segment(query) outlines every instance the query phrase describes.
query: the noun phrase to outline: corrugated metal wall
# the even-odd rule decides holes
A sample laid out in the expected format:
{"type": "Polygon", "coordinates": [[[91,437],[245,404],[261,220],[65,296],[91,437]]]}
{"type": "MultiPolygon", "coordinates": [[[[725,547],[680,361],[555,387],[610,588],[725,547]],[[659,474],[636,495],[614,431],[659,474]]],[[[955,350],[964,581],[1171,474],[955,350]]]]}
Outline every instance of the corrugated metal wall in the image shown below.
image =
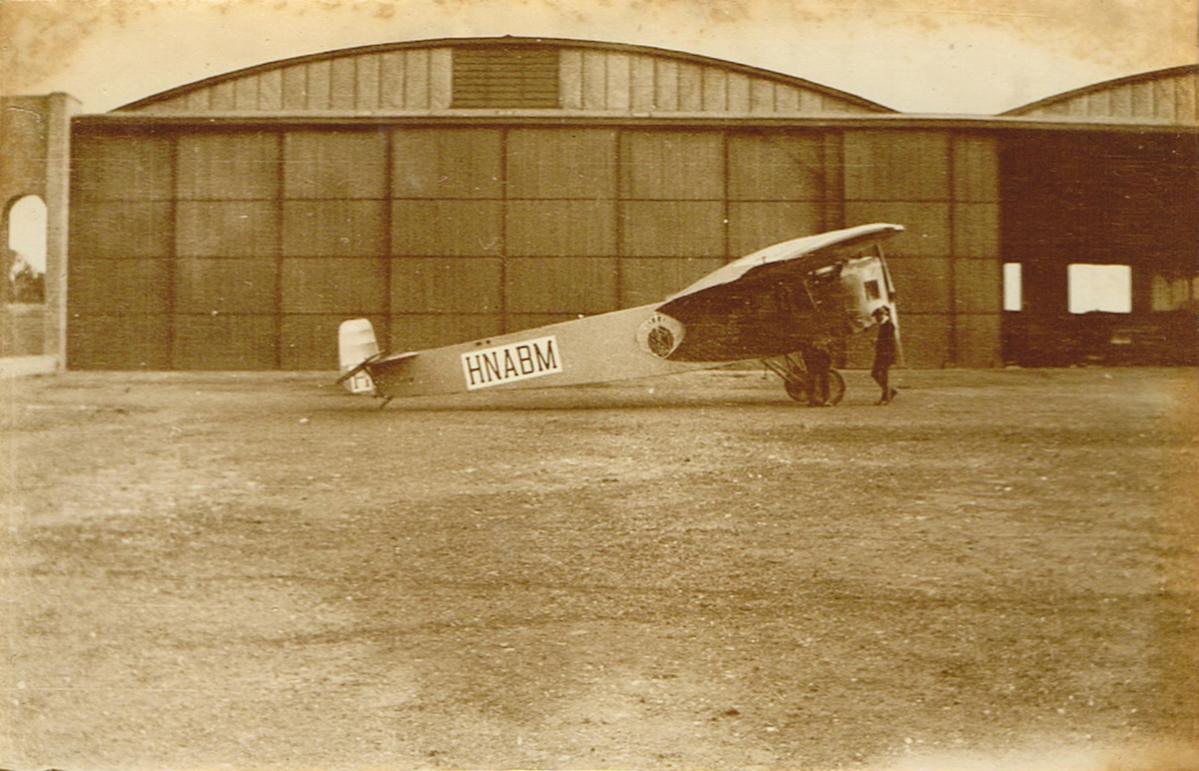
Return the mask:
{"type": "MultiPolygon", "coordinates": [[[[998,354],[1000,282],[995,147],[990,138],[933,131],[590,127],[330,127],[148,133],[99,128],[76,132],[71,231],[69,353],[72,368],[325,369],[335,367],[336,326],[344,317],[368,316],[392,349],[426,347],[654,301],[737,256],[785,238],[870,221],[896,221],[910,228],[890,249],[901,299],[903,329],[910,363],[921,366],[993,364],[998,354]]],[[[864,364],[869,353],[855,345],[850,364],[864,364]]]]}

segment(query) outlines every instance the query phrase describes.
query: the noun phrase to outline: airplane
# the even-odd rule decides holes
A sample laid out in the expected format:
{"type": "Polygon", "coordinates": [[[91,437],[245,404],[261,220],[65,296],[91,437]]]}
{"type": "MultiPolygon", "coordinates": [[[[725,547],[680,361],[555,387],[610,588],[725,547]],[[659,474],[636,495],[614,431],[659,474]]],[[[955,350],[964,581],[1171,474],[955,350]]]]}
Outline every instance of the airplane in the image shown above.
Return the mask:
{"type": "MultiPolygon", "coordinates": [[[[343,320],[339,328],[339,383],[352,393],[382,398],[385,407],[393,398],[589,384],[709,369],[747,360],[759,360],[782,379],[787,394],[797,401],[807,402],[810,383],[801,353],[815,342],[857,334],[872,327],[876,308],[887,306],[898,328],[894,286],[880,245],[905,229],[898,224],[872,223],[793,239],[769,246],[728,263],[660,302],[432,349],[397,353],[382,353],[368,319],[343,320]]],[[[836,403],[844,393],[844,380],[835,370],[830,373],[830,403],[836,403]]]]}

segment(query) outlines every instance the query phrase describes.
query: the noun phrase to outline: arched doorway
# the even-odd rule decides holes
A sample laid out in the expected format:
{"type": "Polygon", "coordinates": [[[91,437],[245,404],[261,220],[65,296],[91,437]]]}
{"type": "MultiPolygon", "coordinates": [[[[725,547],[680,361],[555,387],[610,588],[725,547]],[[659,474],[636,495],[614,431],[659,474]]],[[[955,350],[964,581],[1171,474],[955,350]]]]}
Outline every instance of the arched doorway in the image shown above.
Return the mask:
{"type": "Polygon", "coordinates": [[[38,195],[26,195],[15,200],[6,210],[4,224],[5,238],[0,280],[3,302],[2,313],[3,323],[0,335],[0,356],[32,356],[44,353],[45,332],[44,328],[47,260],[47,205],[38,195]]]}

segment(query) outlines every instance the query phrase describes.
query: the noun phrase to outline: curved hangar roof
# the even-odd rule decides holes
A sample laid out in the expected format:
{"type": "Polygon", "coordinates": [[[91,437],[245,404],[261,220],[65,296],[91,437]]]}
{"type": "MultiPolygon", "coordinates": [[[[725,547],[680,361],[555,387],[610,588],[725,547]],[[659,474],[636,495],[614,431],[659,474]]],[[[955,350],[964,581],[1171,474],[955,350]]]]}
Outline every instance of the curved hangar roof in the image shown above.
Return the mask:
{"type": "Polygon", "coordinates": [[[648,47],[562,39],[503,37],[430,40],[344,49],[252,67],[179,87],[123,106],[113,112],[152,114],[258,113],[424,113],[479,109],[630,114],[656,113],[791,115],[892,113],[896,111],[854,95],[794,77],[706,57],[648,47]]]}
{"type": "Polygon", "coordinates": [[[1162,123],[1186,125],[1199,125],[1199,65],[1186,65],[1110,80],[1059,94],[1004,112],[1003,116],[1064,120],[1075,119],[1094,121],[1130,123],[1162,123]]]}

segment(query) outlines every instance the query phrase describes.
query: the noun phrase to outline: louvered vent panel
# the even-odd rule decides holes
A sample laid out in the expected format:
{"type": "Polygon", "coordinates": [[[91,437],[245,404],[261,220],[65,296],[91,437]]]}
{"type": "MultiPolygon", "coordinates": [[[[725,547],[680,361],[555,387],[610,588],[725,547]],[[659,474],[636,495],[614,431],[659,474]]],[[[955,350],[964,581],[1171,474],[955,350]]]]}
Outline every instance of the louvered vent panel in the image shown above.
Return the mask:
{"type": "Polygon", "coordinates": [[[559,106],[559,72],[558,51],[554,48],[455,48],[453,60],[453,95],[452,106],[456,108],[555,108],[559,106]]]}

